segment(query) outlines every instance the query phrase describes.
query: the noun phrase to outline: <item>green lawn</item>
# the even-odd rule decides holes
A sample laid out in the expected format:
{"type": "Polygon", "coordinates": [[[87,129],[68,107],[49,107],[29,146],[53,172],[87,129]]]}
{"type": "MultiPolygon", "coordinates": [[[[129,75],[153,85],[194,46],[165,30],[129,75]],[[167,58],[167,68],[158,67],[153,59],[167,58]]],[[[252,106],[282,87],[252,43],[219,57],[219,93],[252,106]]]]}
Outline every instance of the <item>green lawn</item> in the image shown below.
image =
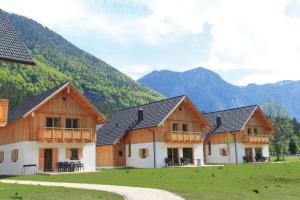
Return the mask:
{"type": "Polygon", "coordinates": [[[123,198],[118,195],[106,192],[90,190],[85,190],[73,189],[58,187],[33,186],[26,185],[4,184],[0,183],[0,200],[10,200],[14,197],[16,192],[25,200],[82,200],[120,200],[123,198]]]}
{"type": "Polygon", "coordinates": [[[289,162],[285,163],[261,164],[226,165],[225,167],[186,168],[173,168],[151,169],[136,169],[104,170],[93,173],[79,174],[69,174],[49,176],[40,175],[36,176],[18,177],[13,177],[12,179],[47,181],[76,182],[79,183],[91,183],[108,184],[160,188],[174,192],[184,197],[189,200],[199,199],[203,200],[210,199],[220,199],[224,200],[229,199],[278,199],[282,200],[291,199],[300,199],[300,162],[289,162]],[[257,189],[258,193],[252,191],[257,189]]]}

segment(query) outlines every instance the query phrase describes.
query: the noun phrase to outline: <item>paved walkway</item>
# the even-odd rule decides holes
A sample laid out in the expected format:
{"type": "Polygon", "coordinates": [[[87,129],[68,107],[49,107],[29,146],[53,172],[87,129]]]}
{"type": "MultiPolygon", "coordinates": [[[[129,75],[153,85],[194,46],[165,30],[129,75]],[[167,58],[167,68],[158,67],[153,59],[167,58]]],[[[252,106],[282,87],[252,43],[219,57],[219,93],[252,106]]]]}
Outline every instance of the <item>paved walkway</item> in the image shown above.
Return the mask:
{"type": "Polygon", "coordinates": [[[111,185],[89,184],[72,183],[52,182],[48,182],[30,181],[8,180],[2,179],[4,180],[0,180],[0,183],[19,184],[33,185],[50,186],[55,186],[71,188],[87,189],[92,190],[97,190],[110,192],[120,194],[118,195],[124,196],[125,200],[142,200],[140,199],[147,200],[184,200],[183,198],[176,195],[170,192],[163,190],[159,189],[143,188],[139,187],[117,186],[111,185]]]}

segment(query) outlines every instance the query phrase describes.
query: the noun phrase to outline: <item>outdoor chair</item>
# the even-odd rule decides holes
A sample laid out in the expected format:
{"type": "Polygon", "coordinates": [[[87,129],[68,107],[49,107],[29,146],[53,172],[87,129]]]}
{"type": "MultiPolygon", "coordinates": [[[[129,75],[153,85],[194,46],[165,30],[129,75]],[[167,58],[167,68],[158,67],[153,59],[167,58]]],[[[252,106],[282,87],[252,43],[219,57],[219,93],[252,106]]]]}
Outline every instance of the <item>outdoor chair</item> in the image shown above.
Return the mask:
{"type": "Polygon", "coordinates": [[[262,156],[259,154],[258,153],[255,157],[255,161],[257,162],[261,162],[262,160],[262,156]]]}
{"type": "Polygon", "coordinates": [[[180,161],[181,166],[189,165],[188,164],[188,162],[186,158],[182,157],[181,156],[180,161]]]}
{"type": "Polygon", "coordinates": [[[58,162],[58,172],[60,172],[64,171],[64,163],[62,162],[58,162]]]}
{"type": "Polygon", "coordinates": [[[74,162],[70,162],[69,165],[69,170],[70,172],[74,172],[76,168],[76,164],[74,162]]]}
{"type": "Polygon", "coordinates": [[[165,158],[166,167],[170,166],[171,164],[172,166],[172,162],[170,158],[165,158]]]}
{"type": "Polygon", "coordinates": [[[79,171],[84,170],[84,164],[82,162],[78,161],[76,164],[76,169],[79,171]]]}
{"type": "Polygon", "coordinates": [[[69,171],[69,163],[67,162],[63,162],[63,170],[64,172],[69,171]]]}

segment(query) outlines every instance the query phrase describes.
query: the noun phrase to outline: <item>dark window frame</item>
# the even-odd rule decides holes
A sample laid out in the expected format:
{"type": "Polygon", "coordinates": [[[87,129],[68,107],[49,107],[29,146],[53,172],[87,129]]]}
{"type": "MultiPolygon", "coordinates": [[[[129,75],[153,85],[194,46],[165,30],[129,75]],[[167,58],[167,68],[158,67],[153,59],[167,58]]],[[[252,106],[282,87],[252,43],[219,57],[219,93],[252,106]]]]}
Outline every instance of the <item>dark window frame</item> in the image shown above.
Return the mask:
{"type": "Polygon", "coordinates": [[[72,148],[70,149],[71,153],[70,160],[79,160],[79,153],[78,148],[72,148]]]}
{"type": "Polygon", "coordinates": [[[178,131],[178,123],[172,123],[172,131],[178,131]]]}
{"type": "Polygon", "coordinates": [[[251,135],[252,134],[252,130],[253,129],[249,128],[247,130],[248,135],[251,135]]]}
{"type": "Polygon", "coordinates": [[[120,148],[118,151],[118,156],[121,157],[123,156],[123,152],[120,148]]]}
{"type": "Polygon", "coordinates": [[[77,118],[65,118],[65,128],[70,129],[74,129],[79,128],[79,119],[77,118]]]}
{"type": "Polygon", "coordinates": [[[188,124],[187,123],[183,123],[182,126],[182,131],[187,132],[188,130],[188,124]]]}
{"type": "Polygon", "coordinates": [[[46,127],[49,128],[61,128],[61,118],[59,117],[46,117],[46,127]]]}
{"type": "Polygon", "coordinates": [[[256,134],[257,136],[258,132],[257,128],[254,128],[253,130],[255,136],[256,134]]]}

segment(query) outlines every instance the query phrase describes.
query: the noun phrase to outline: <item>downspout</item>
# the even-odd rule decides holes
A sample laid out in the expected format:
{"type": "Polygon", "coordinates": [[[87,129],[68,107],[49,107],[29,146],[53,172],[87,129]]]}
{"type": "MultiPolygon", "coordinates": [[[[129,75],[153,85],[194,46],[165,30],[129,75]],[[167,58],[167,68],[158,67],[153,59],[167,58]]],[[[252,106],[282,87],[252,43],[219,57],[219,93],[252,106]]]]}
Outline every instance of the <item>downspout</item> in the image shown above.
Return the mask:
{"type": "Polygon", "coordinates": [[[156,141],[155,136],[155,131],[151,130],[149,131],[152,132],[153,138],[153,157],[154,161],[153,159],[154,168],[156,168],[156,144],[155,139],[156,141]]]}

